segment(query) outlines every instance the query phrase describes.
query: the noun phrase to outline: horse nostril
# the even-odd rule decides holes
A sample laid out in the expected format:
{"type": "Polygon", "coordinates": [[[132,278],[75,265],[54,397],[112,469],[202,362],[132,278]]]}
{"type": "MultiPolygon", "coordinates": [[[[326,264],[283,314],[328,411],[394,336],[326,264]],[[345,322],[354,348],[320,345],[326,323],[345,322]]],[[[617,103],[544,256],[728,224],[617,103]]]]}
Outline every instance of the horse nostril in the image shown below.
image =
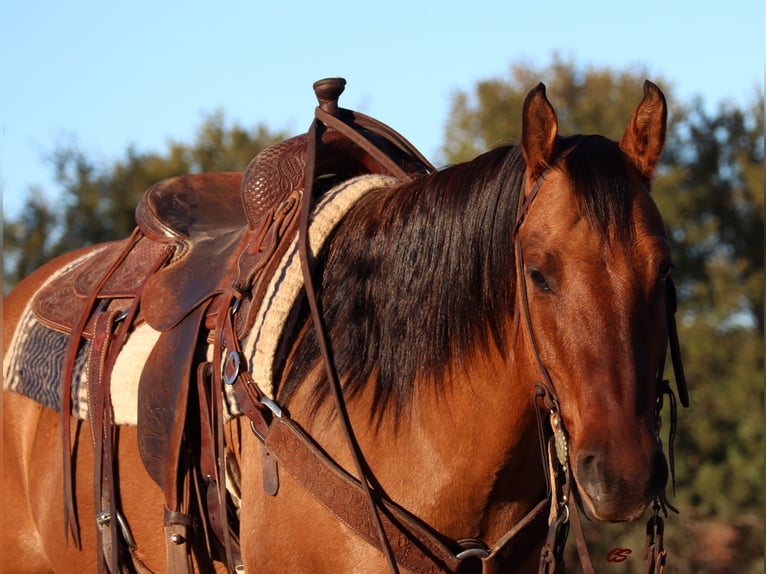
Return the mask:
{"type": "Polygon", "coordinates": [[[577,469],[580,481],[590,489],[598,491],[603,481],[603,454],[597,450],[585,449],[578,454],[577,459],[577,469]]]}

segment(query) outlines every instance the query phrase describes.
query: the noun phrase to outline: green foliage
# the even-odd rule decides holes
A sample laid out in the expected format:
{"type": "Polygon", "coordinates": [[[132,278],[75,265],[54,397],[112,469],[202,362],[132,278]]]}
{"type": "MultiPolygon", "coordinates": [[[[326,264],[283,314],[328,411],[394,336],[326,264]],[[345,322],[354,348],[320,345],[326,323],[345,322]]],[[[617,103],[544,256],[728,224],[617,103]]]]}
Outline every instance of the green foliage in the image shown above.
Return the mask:
{"type": "MultiPolygon", "coordinates": [[[[641,94],[641,87],[646,74],[645,70],[637,69],[617,73],[607,69],[593,68],[579,69],[574,63],[555,57],[547,68],[538,69],[522,64],[511,66],[508,78],[494,78],[480,81],[472,94],[459,91],[452,94],[452,108],[442,152],[447,162],[454,163],[470,159],[479,153],[500,144],[517,142],[521,133],[521,109],[527,92],[540,81],[545,83],[548,97],[554,104],[559,122],[559,130],[562,135],[580,133],[599,133],[615,139],[619,139],[641,94]]],[[[667,82],[655,77],[654,82],[666,86],[667,82]]]]}
{"type": "Polygon", "coordinates": [[[106,168],[100,168],[80,150],[71,146],[58,147],[52,154],[52,164],[59,189],[55,205],[49,204],[36,193],[30,193],[18,219],[4,220],[4,285],[5,291],[44,262],[59,254],[87,245],[127,237],[135,226],[134,210],[144,191],[160,180],[177,175],[216,171],[242,171],[256,154],[269,145],[285,138],[284,134],[270,132],[264,125],[250,131],[236,125],[227,127],[223,113],[218,112],[207,118],[199,128],[195,141],[190,144],[171,142],[164,153],[142,152],[129,147],[124,156],[106,168]]]}
{"type": "Polygon", "coordinates": [[[4,269],[4,280],[12,284],[29,274],[49,259],[50,255],[47,251],[50,236],[56,224],[56,217],[46,202],[42,199],[39,189],[34,189],[30,194],[18,219],[4,222],[3,231],[4,255],[4,266],[10,267],[11,271],[4,269]]]}

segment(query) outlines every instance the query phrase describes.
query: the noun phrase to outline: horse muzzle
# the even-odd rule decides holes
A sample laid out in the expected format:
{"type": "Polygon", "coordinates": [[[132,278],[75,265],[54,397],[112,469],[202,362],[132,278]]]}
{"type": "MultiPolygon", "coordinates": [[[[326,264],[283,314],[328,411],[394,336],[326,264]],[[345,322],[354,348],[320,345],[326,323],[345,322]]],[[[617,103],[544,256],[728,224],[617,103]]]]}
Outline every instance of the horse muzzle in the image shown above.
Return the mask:
{"type": "Polygon", "coordinates": [[[625,449],[618,453],[623,456],[610,457],[605,449],[594,447],[586,447],[579,450],[574,458],[573,465],[574,475],[581,506],[588,518],[605,522],[616,522],[631,521],[640,518],[651,501],[663,493],[668,477],[668,466],[662,450],[657,446],[644,461],[625,465],[625,453],[631,449],[625,449]]]}

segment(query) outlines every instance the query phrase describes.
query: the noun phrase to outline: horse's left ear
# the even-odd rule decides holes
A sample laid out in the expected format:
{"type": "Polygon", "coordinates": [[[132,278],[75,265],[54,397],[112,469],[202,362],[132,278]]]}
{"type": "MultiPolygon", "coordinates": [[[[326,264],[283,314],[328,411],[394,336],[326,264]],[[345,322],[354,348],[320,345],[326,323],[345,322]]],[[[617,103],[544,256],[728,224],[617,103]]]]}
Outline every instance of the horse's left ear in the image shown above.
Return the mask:
{"type": "Polygon", "coordinates": [[[544,83],[539,83],[527,96],[523,105],[522,122],[521,149],[528,170],[533,178],[537,178],[550,164],[553,157],[555,141],[558,130],[557,119],[553,108],[546,96],[546,91],[544,83]]]}
{"type": "Polygon", "coordinates": [[[667,109],[665,97],[660,89],[653,83],[647,80],[644,83],[644,94],[643,98],[634,111],[629,124],[619,143],[621,149],[644,176],[651,179],[656,169],[665,141],[667,118],[667,109]]]}

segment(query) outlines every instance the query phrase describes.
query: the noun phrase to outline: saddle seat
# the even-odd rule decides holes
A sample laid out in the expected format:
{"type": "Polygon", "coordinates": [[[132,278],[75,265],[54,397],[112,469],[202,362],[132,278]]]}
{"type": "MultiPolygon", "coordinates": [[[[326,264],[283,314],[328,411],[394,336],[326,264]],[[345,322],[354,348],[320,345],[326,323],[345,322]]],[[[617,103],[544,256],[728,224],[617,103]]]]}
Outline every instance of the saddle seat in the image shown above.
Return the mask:
{"type": "Polygon", "coordinates": [[[136,208],[137,225],[147,239],[158,244],[168,245],[173,253],[169,263],[147,279],[142,295],[142,314],[147,323],[157,330],[166,331],[179,323],[188,313],[202,302],[225,288],[230,277],[227,263],[232,257],[247,227],[239,199],[242,177],[241,173],[206,173],[176,177],[161,181],[149,188],[136,208]]]}
{"type": "MultiPolygon", "coordinates": [[[[237,277],[250,274],[242,267],[256,263],[248,260],[236,261],[247,252],[255,233],[281,210],[292,193],[303,188],[306,162],[307,134],[302,134],[266,148],[251,161],[244,173],[210,173],[175,177],[155,184],[145,194],[136,209],[136,221],[145,236],[155,242],[175,245],[176,250],[170,263],[151,277],[146,285],[142,312],[146,321],[153,327],[163,331],[173,327],[201,302],[237,282],[237,277]]],[[[322,137],[323,154],[318,158],[314,176],[328,185],[364,174],[392,174],[371,155],[338,132],[327,132],[322,137]]],[[[384,138],[368,132],[365,136],[370,139],[409,174],[425,169],[384,138]]]]}

